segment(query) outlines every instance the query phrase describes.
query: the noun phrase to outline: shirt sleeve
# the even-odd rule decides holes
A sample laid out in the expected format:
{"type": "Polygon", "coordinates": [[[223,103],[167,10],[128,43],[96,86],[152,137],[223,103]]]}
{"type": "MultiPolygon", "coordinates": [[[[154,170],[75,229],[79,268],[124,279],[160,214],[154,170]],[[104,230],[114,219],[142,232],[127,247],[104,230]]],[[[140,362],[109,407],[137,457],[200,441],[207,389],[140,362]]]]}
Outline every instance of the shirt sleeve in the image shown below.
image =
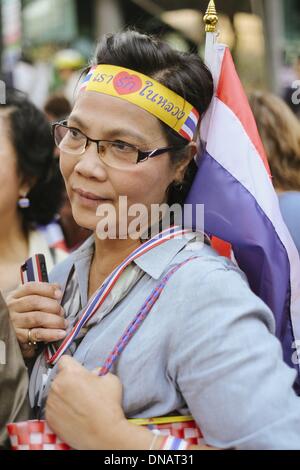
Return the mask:
{"type": "Polygon", "coordinates": [[[220,448],[251,449],[300,449],[300,402],[293,389],[296,372],[283,362],[281,345],[274,335],[274,320],[271,312],[265,304],[253,294],[239,270],[225,264],[207,273],[200,280],[201,265],[194,261],[193,268],[189,267],[189,272],[173,279],[173,288],[185,291],[185,301],[178,310],[178,320],[173,337],[169,366],[169,372],[183,396],[192,415],[199,425],[208,444],[220,448]],[[174,285],[180,282],[180,286],[174,285]]]}

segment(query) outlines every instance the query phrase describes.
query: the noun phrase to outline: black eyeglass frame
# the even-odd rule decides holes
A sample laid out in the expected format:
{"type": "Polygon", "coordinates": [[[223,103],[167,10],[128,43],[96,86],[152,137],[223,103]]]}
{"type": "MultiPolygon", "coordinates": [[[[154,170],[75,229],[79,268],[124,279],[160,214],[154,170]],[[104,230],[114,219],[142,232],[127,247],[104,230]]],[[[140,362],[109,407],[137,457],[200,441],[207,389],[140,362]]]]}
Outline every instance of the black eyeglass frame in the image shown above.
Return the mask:
{"type": "Polygon", "coordinates": [[[99,155],[99,144],[102,142],[111,143],[121,143],[125,144],[138,152],[138,156],[136,164],[143,162],[149,159],[149,158],[153,158],[161,155],[167,152],[173,151],[177,151],[182,150],[188,146],[189,142],[187,141],[186,143],[174,146],[164,147],[155,149],[151,151],[142,151],[137,147],[133,145],[126,142],[115,140],[117,141],[111,141],[103,139],[93,139],[87,136],[87,135],[77,128],[72,126],[69,126],[65,123],[68,121],[61,121],[55,122],[51,124],[52,128],[52,132],[55,140],[55,130],[57,126],[60,126],[70,130],[74,130],[81,133],[86,139],[85,151],[89,144],[90,143],[95,143],[97,146],[97,152],[99,155]]]}

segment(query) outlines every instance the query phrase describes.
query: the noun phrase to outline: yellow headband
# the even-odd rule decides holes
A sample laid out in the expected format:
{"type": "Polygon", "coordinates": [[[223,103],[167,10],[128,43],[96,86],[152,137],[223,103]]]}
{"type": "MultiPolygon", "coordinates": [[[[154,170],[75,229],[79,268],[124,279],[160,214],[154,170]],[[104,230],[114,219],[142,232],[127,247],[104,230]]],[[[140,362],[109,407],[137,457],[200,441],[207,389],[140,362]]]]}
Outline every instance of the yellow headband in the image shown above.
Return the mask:
{"type": "Polygon", "coordinates": [[[134,104],[147,111],[162,121],[186,139],[190,141],[192,140],[199,121],[199,113],[195,108],[182,97],[150,77],[134,71],[121,67],[104,64],[92,67],[88,73],[80,87],[80,91],[93,91],[120,98],[134,104]]]}

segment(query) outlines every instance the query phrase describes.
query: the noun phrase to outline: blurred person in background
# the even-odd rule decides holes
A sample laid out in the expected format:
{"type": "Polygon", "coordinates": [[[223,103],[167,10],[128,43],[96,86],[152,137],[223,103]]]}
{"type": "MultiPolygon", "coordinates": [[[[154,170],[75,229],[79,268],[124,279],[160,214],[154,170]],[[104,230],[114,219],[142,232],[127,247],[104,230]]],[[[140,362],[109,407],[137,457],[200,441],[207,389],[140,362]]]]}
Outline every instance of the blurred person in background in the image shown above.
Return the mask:
{"type": "Polygon", "coordinates": [[[44,253],[49,271],[58,262],[65,258],[66,253],[57,246],[63,246],[63,242],[56,231],[57,223],[49,224],[53,220],[61,203],[62,192],[63,188],[61,180],[57,178],[53,156],[53,141],[49,125],[43,114],[27,99],[23,93],[12,90],[7,90],[6,103],[0,106],[0,201],[0,216],[1,220],[0,235],[0,288],[4,297],[20,283],[20,265],[30,256],[36,253],[44,253]]]}
{"type": "Polygon", "coordinates": [[[274,186],[278,194],[282,215],[300,254],[300,123],[297,118],[281,98],[266,92],[257,91],[251,94],[250,98],[250,102],[267,155],[271,169],[274,186]]]}
{"type": "Polygon", "coordinates": [[[29,100],[39,108],[42,107],[47,97],[51,79],[51,65],[45,61],[37,59],[35,61],[32,56],[27,52],[23,52],[20,58],[16,63],[11,72],[11,80],[7,79],[10,77],[6,77],[6,82],[12,87],[21,91],[31,98],[29,100]]]}
{"type": "Polygon", "coordinates": [[[85,60],[81,53],[73,49],[63,49],[56,53],[53,60],[53,64],[57,73],[59,79],[61,83],[61,85],[58,91],[62,93],[66,97],[69,102],[73,104],[75,97],[74,93],[79,80],[81,75],[80,69],[85,65],[85,60]]]}
{"type": "MultiPolygon", "coordinates": [[[[62,203],[59,212],[59,217],[58,222],[60,223],[63,233],[67,249],[71,251],[79,247],[81,243],[85,241],[91,233],[90,231],[78,225],[73,218],[71,205],[66,191],[64,182],[59,169],[59,149],[55,146],[54,154],[57,159],[57,177],[60,178],[64,189],[63,190],[62,203]]],[[[47,118],[50,122],[66,120],[71,112],[71,105],[67,98],[61,94],[54,94],[49,96],[45,104],[44,109],[47,118]]]]}
{"type": "Polygon", "coordinates": [[[72,110],[71,105],[67,98],[62,94],[56,93],[49,96],[44,106],[44,111],[49,122],[60,120],[67,119],[72,110]]]}
{"type": "MultiPolygon", "coordinates": [[[[44,107],[44,111],[47,118],[50,123],[57,121],[62,120],[67,118],[71,112],[71,107],[70,103],[66,97],[62,94],[58,93],[54,93],[48,97],[45,103],[44,107]]],[[[56,146],[54,149],[54,156],[59,158],[59,152],[56,146]]]]}

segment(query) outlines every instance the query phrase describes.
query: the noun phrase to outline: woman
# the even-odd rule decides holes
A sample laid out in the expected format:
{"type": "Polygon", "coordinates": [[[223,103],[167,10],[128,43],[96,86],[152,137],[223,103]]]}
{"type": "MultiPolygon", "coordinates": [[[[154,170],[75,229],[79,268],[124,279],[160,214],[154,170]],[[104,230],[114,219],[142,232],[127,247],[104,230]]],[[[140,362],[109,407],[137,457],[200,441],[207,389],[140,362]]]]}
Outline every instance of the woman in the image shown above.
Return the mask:
{"type": "Polygon", "coordinates": [[[20,266],[27,258],[35,253],[44,253],[49,270],[53,267],[55,263],[64,259],[65,255],[63,251],[55,248],[55,240],[51,239],[51,233],[56,232],[56,225],[47,226],[53,219],[59,207],[63,188],[59,180],[53,159],[53,146],[49,126],[42,113],[19,92],[7,90],[6,103],[0,105],[0,135],[1,139],[0,154],[0,213],[1,217],[0,240],[0,289],[5,296],[20,283],[20,266]]]}
{"type": "Polygon", "coordinates": [[[269,93],[257,91],[250,96],[250,102],[267,155],[271,169],[274,185],[279,197],[279,201],[282,215],[300,254],[300,219],[299,215],[300,211],[300,122],[287,105],[282,99],[269,93]]]}
{"type": "MultiPolygon", "coordinates": [[[[250,290],[243,274],[229,261],[220,257],[193,232],[167,229],[149,241],[142,236],[136,237],[132,222],[133,210],[128,215],[119,211],[121,197],[126,196],[129,209],[138,204],[150,210],[154,204],[182,202],[191,183],[199,124],[198,117],[207,111],[213,92],[212,76],[198,56],[179,53],[157,39],[129,31],[107,36],[99,43],[93,67],[87,75],[68,122],[55,125],[55,138],[61,152],[60,163],[76,222],[96,234],[52,272],[51,281],[61,285],[35,283],[21,287],[10,296],[9,307],[20,345],[26,345],[30,328],[32,338],[39,342],[55,341],[66,336],[59,313],[62,306],[69,323],[65,341],[53,344],[37,357],[31,376],[29,394],[34,415],[45,416],[53,430],[75,449],[187,449],[185,440],[164,439],[126,419],[192,414],[202,431],[207,444],[222,448],[255,449],[270,448],[300,448],[300,403],[292,389],[296,374],[283,363],[280,344],[274,336],[274,320],[271,312],[250,290]],[[116,212],[116,236],[109,230],[109,237],[104,236],[104,220],[108,226],[116,212]],[[83,310],[85,315],[76,329],[72,329],[83,310]],[[101,378],[89,372],[101,368],[101,378]]],[[[36,350],[30,345],[25,357],[36,357],[36,350]]]]}

